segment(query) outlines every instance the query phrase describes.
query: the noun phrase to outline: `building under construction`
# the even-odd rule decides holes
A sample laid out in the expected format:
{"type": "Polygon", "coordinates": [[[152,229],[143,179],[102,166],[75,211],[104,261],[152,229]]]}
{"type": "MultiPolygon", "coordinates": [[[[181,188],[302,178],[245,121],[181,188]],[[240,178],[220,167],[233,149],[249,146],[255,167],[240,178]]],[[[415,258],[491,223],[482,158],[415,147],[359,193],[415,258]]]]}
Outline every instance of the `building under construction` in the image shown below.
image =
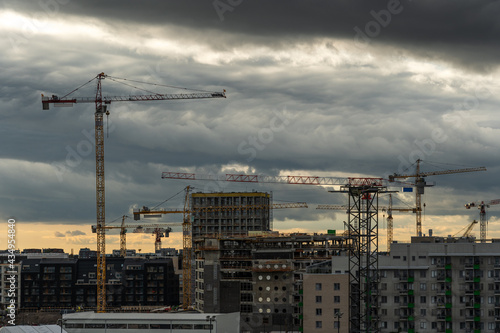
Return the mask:
{"type": "Polygon", "coordinates": [[[258,235],[248,236],[200,236],[193,239],[196,258],[195,300],[197,309],[204,312],[227,313],[239,309],[241,316],[241,332],[282,331],[298,331],[302,329],[303,297],[303,274],[308,266],[345,254],[349,239],[332,234],[299,234],[281,235],[271,232],[263,232],[258,235]]]}
{"type": "Polygon", "coordinates": [[[191,196],[191,208],[197,212],[192,215],[192,237],[211,235],[239,235],[254,231],[264,231],[272,229],[272,216],[270,207],[272,203],[272,198],[269,193],[257,192],[235,192],[231,193],[193,193],[191,196]],[[212,209],[203,210],[208,207],[212,209]]]}

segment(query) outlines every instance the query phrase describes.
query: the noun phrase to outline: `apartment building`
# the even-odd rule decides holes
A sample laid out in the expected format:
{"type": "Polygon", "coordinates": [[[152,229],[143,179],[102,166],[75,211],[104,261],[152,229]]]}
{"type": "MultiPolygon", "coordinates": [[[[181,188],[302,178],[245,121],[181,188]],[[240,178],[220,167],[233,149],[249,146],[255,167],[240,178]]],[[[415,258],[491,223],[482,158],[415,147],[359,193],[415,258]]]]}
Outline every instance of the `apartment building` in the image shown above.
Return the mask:
{"type": "MultiPolygon", "coordinates": [[[[399,332],[461,332],[468,333],[491,332],[500,332],[500,240],[486,243],[476,243],[473,238],[458,239],[450,237],[413,237],[411,243],[392,243],[390,254],[379,254],[379,262],[380,284],[378,289],[380,333],[399,332]]],[[[337,267],[345,268],[348,264],[348,258],[344,256],[332,257],[329,275],[326,269],[315,271],[311,270],[307,273],[314,276],[305,276],[310,283],[304,285],[304,289],[314,293],[315,283],[331,285],[338,282],[339,276],[335,272],[337,267]]],[[[319,317],[315,311],[319,306],[312,300],[304,303],[304,327],[308,327],[310,332],[331,332],[333,327],[330,322],[318,324],[319,317]]],[[[335,288],[321,289],[323,299],[335,299],[335,288]]],[[[327,309],[328,315],[332,315],[331,310],[327,309]]],[[[344,328],[341,323],[341,333],[344,328]]],[[[343,316],[349,315],[344,312],[343,316]]]]}
{"type": "MultiPolygon", "coordinates": [[[[20,280],[21,290],[21,307],[38,309],[43,308],[95,308],[97,299],[97,265],[96,258],[84,259],[62,258],[30,258],[22,260],[20,280]]],[[[125,306],[156,306],[179,305],[179,276],[175,274],[173,260],[169,258],[132,258],[110,257],[106,261],[106,302],[108,308],[119,308],[125,306]]]]}
{"type": "Polygon", "coordinates": [[[307,268],[307,272],[303,276],[303,328],[304,332],[340,332],[349,333],[349,275],[347,269],[347,261],[343,262],[344,266],[337,264],[332,271],[331,261],[312,265],[307,268]]]}

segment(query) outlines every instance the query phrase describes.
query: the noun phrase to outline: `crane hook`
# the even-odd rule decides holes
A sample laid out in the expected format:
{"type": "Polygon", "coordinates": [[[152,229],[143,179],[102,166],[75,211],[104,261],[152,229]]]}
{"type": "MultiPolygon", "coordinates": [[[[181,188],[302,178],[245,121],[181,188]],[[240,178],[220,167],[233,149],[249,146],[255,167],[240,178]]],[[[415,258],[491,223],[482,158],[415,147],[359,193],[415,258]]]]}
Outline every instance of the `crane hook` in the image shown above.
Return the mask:
{"type": "Polygon", "coordinates": [[[106,110],[106,117],[107,115],[106,124],[107,129],[106,133],[107,131],[106,137],[109,138],[109,114],[110,114],[109,110],[106,110]]]}

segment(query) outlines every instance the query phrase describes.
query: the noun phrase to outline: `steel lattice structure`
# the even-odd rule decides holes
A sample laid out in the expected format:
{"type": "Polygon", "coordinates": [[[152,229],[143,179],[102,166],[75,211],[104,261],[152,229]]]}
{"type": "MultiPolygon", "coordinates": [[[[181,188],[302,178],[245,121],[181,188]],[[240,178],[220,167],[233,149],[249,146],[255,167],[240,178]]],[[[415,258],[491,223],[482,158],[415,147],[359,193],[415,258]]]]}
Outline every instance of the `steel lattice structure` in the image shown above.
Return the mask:
{"type": "Polygon", "coordinates": [[[340,192],[348,194],[349,217],[348,222],[348,230],[352,245],[349,252],[350,296],[350,332],[379,332],[378,295],[380,277],[378,271],[378,194],[387,192],[387,188],[375,183],[371,185],[349,185],[341,188],[340,192]]]}

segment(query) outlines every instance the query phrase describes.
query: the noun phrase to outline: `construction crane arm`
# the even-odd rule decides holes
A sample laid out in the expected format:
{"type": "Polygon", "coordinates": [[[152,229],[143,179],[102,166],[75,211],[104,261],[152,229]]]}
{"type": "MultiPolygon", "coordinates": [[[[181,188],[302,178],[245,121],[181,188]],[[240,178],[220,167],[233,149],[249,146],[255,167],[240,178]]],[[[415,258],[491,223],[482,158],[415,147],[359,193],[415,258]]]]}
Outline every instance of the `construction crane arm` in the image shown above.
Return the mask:
{"type": "MultiPolygon", "coordinates": [[[[323,204],[317,206],[316,209],[335,210],[348,210],[349,207],[344,205],[337,205],[323,204]]],[[[417,209],[413,208],[399,208],[395,207],[397,208],[391,208],[390,210],[394,211],[405,212],[411,212],[415,213],[417,209]]],[[[382,206],[378,208],[383,211],[388,211],[389,209],[388,207],[382,206]]]]}
{"type": "MultiPolygon", "coordinates": [[[[270,206],[268,205],[245,205],[223,206],[190,207],[189,213],[193,213],[211,212],[220,211],[243,210],[262,209],[269,208],[273,209],[296,208],[308,208],[307,203],[303,202],[296,202],[294,203],[275,203],[270,206]]],[[[134,216],[134,220],[139,220],[141,214],[146,216],[151,215],[174,214],[183,214],[185,210],[173,209],[169,209],[151,210],[146,207],[144,207],[141,209],[133,212],[134,216]]]]}
{"type": "MultiPolygon", "coordinates": [[[[173,226],[180,226],[183,224],[180,222],[174,222],[170,223],[153,224],[141,225],[137,225],[139,224],[133,225],[113,226],[105,226],[102,228],[107,229],[120,229],[125,230],[123,229],[137,228],[141,228],[145,227],[152,228],[159,228],[173,226]]],[[[97,229],[97,225],[92,225],[91,227],[92,233],[96,233],[97,229]]]]}
{"type": "Polygon", "coordinates": [[[486,207],[488,207],[492,205],[495,205],[500,204],[500,199],[496,199],[494,200],[490,200],[489,202],[479,201],[468,203],[464,205],[467,208],[465,209],[469,209],[472,207],[481,207],[481,205],[486,205],[486,207]]]}
{"type": "MultiPolygon", "coordinates": [[[[166,100],[196,99],[215,98],[226,98],[225,91],[221,92],[209,92],[185,94],[163,94],[141,95],[117,96],[106,96],[101,99],[104,104],[110,104],[111,102],[134,101],[143,101],[166,100]]],[[[49,104],[54,104],[54,106],[72,106],[73,104],[84,103],[95,103],[95,97],[60,98],[55,95],[48,97],[42,95],[42,100],[43,110],[49,110],[49,104]]]]}
{"type": "Polygon", "coordinates": [[[464,228],[459,232],[453,236],[455,237],[460,234],[462,230],[466,229],[465,230],[462,235],[461,237],[464,238],[469,237],[473,229],[473,228],[478,222],[477,220],[473,220],[469,225],[464,228]]]}
{"type": "Polygon", "coordinates": [[[392,181],[395,179],[407,178],[414,177],[421,177],[437,175],[453,174],[458,173],[474,172],[479,171],[486,171],[486,167],[478,167],[474,168],[469,168],[450,170],[433,171],[429,172],[421,172],[417,174],[405,175],[399,175],[395,174],[389,176],[389,180],[392,181]]]}
{"type": "Polygon", "coordinates": [[[384,186],[385,181],[381,178],[366,178],[344,177],[329,177],[307,176],[275,176],[257,175],[235,174],[215,175],[217,174],[197,174],[193,173],[171,172],[162,172],[162,179],[169,179],[202,180],[239,182],[258,183],[272,183],[291,184],[314,185],[361,185],[384,186]]]}

